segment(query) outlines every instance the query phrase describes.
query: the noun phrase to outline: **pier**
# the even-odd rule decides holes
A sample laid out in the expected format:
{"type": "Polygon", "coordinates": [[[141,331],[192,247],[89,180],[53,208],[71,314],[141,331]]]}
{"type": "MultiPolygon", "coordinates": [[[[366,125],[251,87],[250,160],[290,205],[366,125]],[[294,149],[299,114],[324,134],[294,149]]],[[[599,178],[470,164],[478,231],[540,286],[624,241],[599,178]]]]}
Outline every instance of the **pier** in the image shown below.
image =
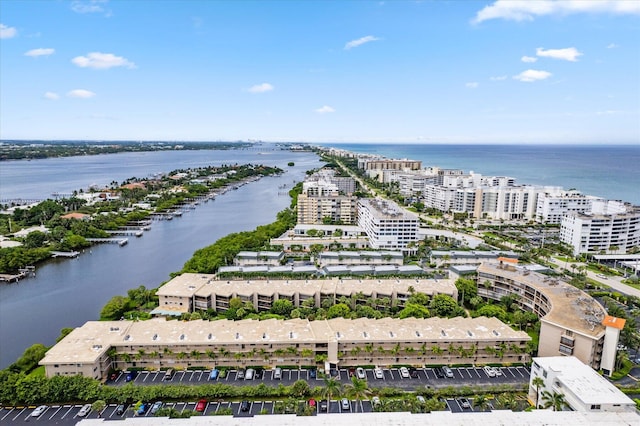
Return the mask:
{"type": "Polygon", "coordinates": [[[114,235],[120,235],[131,236],[140,237],[143,235],[143,231],[140,229],[122,229],[120,230],[110,230],[104,231],[109,234],[114,235]]]}
{"type": "Polygon", "coordinates": [[[96,243],[116,243],[122,246],[126,245],[128,243],[128,239],[126,238],[87,238],[85,239],[89,242],[96,243]]]}
{"type": "Polygon", "coordinates": [[[75,251],[68,252],[56,251],[52,251],[51,253],[54,258],[58,257],[73,258],[77,257],[79,254],[79,252],[75,251]]]}

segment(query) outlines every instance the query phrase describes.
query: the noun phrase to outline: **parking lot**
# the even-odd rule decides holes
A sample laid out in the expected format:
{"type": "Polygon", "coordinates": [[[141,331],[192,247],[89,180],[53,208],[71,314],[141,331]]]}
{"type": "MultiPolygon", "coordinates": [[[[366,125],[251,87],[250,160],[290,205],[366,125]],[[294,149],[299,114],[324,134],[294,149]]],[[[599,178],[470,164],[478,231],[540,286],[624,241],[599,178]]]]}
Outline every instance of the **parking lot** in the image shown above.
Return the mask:
{"type": "MultiPolygon", "coordinates": [[[[501,374],[490,378],[482,367],[451,367],[453,377],[439,377],[433,367],[411,369],[409,378],[402,378],[398,368],[383,369],[383,378],[375,378],[373,369],[364,369],[368,383],[371,388],[382,387],[394,387],[414,391],[428,387],[434,388],[466,386],[529,383],[529,372],[526,367],[499,367],[501,374]]],[[[170,380],[164,380],[164,372],[140,372],[131,381],[137,385],[166,384],[198,384],[219,382],[236,385],[254,385],[259,382],[275,386],[279,384],[290,385],[301,379],[309,382],[312,387],[323,385],[323,379],[306,369],[294,370],[282,369],[282,379],[274,379],[272,370],[261,371],[251,380],[238,379],[238,370],[229,370],[225,377],[209,381],[210,371],[177,371],[170,380]]],[[[0,425],[29,423],[42,424],[74,425],[83,418],[78,415],[83,405],[50,405],[37,418],[31,415],[37,407],[2,407],[0,411],[0,425]]],[[[239,401],[206,401],[203,412],[194,415],[213,415],[219,412],[228,412],[237,417],[276,414],[276,401],[249,401],[246,412],[241,410],[239,401]]],[[[332,400],[327,406],[327,413],[358,412],[370,412],[374,409],[370,400],[347,400],[344,404],[339,400],[332,400]]],[[[124,413],[118,415],[115,404],[110,404],[100,413],[100,417],[114,420],[136,416],[131,406],[127,406],[124,413]]],[[[454,412],[471,412],[478,411],[471,401],[470,407],[463,407],[459,399],[450,398],[445,400],[447,410],[454,412]]],[[[195,412],[197,401],[189,402],[169,402],[163,404],[163,408],[172,408],[180,412],[187,410],[195,412]]],[[[338,378],[341,383],[348,384],[356,370],[350,369],[331,370],[331,375],[338,378]]],[[[118,386],[126,384],[126,373],[119,373],[114,380],[106,383],[118,386]]],[[[85,418],[98,418],[98,413],[92,411],[85,418]]],[[[151,417],[152,413],[148,409],[142,416],[151,417]]],[[[325,411],[321,411],[315,415],[324,415],[325,411]]]]}
{"type": "MultiPolygon", "coordinates": [[[[398,368],[383,369],[383,378],[379,379],[375,378],[373,369],[364,369],[370,387],[393,387],[410,390],[427,385],[436,389],[451,386],[464,386],[510,384],[520,384],[529,382],[529,370],[525,367],[497,367],[501,374],[494,377],[489,377],[482,367],[452,367],[453,377],[438,377],[434,368],[429,367],[412,369],[414,377],[402,378],[398,368]]],[[[228,370],[225,377],[209,380],[210,370],[186,371],[177,371],[170,380],[164,380],[164,372],[160,371],[152,372],[142,371],[131,381],[138,385],[183,384],[198,384],[219,382],[235,385],[246,385],[261,382],[275,387],[279,384],[290,385],[299,380],[305,380],[312,386],[322,385],[323,379],[318,375],[312,378],[313,372],[307,369],[292,370],[288,369],[282,369],[282,379],[273,379],[273,370],[258,371],[253,380],[238,379],[238,370],[228,370]]],[[[343,383],[349,383],[354,369],[341,369],[330,372],[336,377],[343,383]]],[[[118,386],[126,383],[126,373],[119,373],[115,379],[106,383],[118,386]]]]}

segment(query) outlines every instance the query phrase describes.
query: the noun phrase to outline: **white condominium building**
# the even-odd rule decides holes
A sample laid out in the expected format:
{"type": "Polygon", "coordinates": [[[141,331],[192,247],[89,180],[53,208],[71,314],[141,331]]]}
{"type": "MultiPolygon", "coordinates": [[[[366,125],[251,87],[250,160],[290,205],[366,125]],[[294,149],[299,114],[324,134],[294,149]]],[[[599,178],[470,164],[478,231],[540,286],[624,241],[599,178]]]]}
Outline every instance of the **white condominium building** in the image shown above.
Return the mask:
{"type": "MultiPolygon", "coordinates": [[[[573,356],[534,357],[533,359],[529,385],[528,398],[534,405],[543,406],[546,401],[541,395],[543,391],[562,394],[566,403],[571,410],[581,412],[635,412],[635,402],[594,370],[573,356]],[[534,378],[539,378],[543,379],[543,385],[537,388],[533,383],[534,378]]],[[[610,420],[612,424],[620,424],[610,420]]],[[[634,420],[637,425],[638,420],[634,420]]]]}
{"type": "Polygon", "coordinates": [[[576,213],[587,213],[591,210],[593,201],[600,199],[594,196],[584,195],[575,191],[564,191],[560,188],[550,188],[550,191],[542,192],[538,194],[535,217],[539,222],[551,224],[560,224],[563,217],[569,214],[576,213]]]}
{"type": "Polygon", "coordinates": [[[619,202],[605,201],[594,201],[591,213],[573,213],[563,217],[561,222],[560,239],[573,247],[574,254],[607,252],[611,253],[624,254],[634,247],[640,247],[640,208],[627,206],[619,202]],[[619,208],[624,205],[624,209],[619,208]]]}
{"type": "Polygon", "coordinates": [[[358,202],[358,224],[366,233],[369,238],[371,247],[375,249],[401,250],[406,249],[409,244],[417,240],[417,234],[419,226],[419,219],[417,215],[400,208],[397,204],[387,200],[377,199],[360,199],[358,202]]]}

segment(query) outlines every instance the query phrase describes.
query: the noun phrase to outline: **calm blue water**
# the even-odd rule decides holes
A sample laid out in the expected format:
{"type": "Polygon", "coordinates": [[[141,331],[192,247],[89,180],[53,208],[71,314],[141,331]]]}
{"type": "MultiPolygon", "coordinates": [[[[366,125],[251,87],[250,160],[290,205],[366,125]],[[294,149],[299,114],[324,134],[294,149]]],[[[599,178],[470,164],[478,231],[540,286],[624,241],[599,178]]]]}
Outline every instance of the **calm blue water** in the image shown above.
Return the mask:
{"type": "Polygon", "coordinates": [[[364,144],[355,143],[351,144],[322,144],[355,152],[377,154],[392,158],[405,158],[422,161],[423,167],[434,166],[445,168],[455,168],[487,175],[498,175],[515,177],[520,184],[534,184],[556,186],[561,186],[567,189],[574,188],[586,194],[626,201],[640,206],[640,146],[594,146],[558,145],[431,145],[364,144]]]}

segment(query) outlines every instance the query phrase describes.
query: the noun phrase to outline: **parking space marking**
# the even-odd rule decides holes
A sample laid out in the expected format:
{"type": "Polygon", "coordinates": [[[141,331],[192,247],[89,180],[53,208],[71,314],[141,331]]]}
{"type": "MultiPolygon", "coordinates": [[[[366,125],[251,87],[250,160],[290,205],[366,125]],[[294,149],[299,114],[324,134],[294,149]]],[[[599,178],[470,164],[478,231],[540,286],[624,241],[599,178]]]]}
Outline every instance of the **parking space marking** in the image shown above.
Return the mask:
{"type": "Polygon", "coordinates": [[[68,412],[71,412],[74,407],[69,405],[65,405],[64,408],[68,408],[68,410],[63,414],[64,415],[60,418],[63,419],[70,413],[68,412]]]}
{"type": "Polygon", "coordinates": [[[460,376],[461,379],[464,379],[464,377],[461,371],[461,369],[457,368],[451,370],[457,371],[460,376]]]}
{"type": "Polygon", "coordinates": [[[54,406],[50,408],[56,408],[56,409],[51,415],[49,418],[50,421],[62,408],[62,406],[54,406]]]}
{"type": "Polygon", "coordinates": [[[12,420],[15,421],[26,409],[27,411],[27,407],[23,407],[18,413],[12,420]]]}
{"type": "Polygon", "coordinates": [[[3,420],[8,416],[14,411],[14,408],[11,408],[0,420],[3,420]]]}
{"type": "Polygon", "coordinates": [[[181,373],[180,379],[179,377],[178,382],[182,382],[183,379],[186,373],[187,372],[183,371],[179,373],[181,373]]]}
{"type": "Polygon", "coordinates": [[[202,379],[202,377],[204,373],[204,371],[201,371],[199,376],[198,381],[201,381],[202,379]]]}

